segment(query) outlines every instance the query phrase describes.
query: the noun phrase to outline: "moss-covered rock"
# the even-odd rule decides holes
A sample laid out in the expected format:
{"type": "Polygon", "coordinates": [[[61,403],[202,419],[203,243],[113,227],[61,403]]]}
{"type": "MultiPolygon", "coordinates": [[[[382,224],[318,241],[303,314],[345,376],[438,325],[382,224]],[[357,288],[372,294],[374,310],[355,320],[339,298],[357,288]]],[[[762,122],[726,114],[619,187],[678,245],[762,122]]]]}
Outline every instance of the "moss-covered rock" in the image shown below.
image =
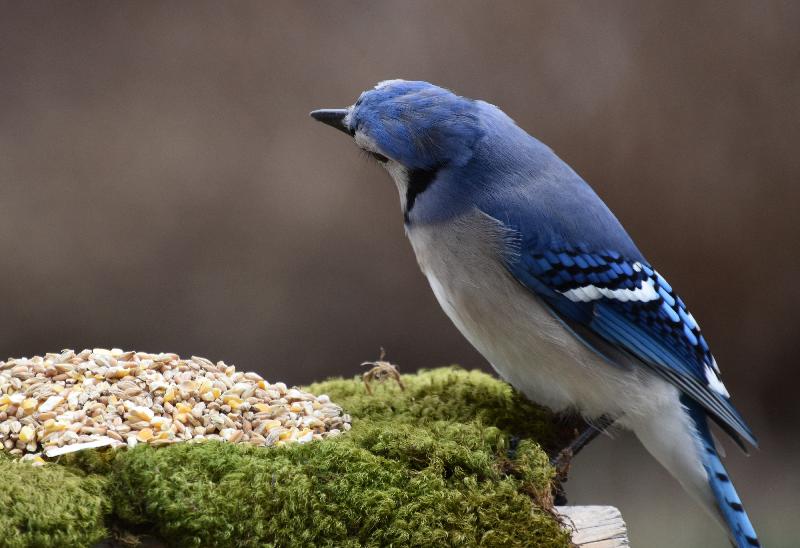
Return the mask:
{"type": "Polygon", "coordinates": [[[327,393],[353,417],[353,429],[344,435],[319,442],[275,448],[259,448],[224,443],[180,444],[158,449],[146,446],[124,451],[83,452],[61,460],[59,464],[36,468],[6,458],[0,459],[0,527],[8,546],[90,546],[106,534],[106,528],[122,525],[152,532],[171,544],[182,546],[427,546],[568,546],[568,537],[547,509],[553,474],[541,445],[557,447],[564,432],[547,412],[525,401],[505,384],[483,373],[447,368],[403,376],[405,391],[392,382],[378,386],[368,395],[360,379],[335,379],[307,387],[315,394],[327,393]]]}

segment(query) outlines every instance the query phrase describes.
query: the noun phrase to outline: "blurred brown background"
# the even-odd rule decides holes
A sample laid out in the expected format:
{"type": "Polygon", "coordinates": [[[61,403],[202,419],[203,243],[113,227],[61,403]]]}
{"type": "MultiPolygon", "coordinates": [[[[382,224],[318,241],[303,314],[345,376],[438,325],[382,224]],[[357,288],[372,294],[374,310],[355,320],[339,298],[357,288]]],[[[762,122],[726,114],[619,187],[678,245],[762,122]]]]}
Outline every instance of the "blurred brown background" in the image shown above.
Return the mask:
{"type": "MultiPolygon", "coordinates": [[[[405,240],[396,192],[386,173],[362,158],[349,140],[307,117],[312,108],[345,106],[377,81],[390,78],[425,79],[498,105],[572,164],[614,209],[650,259],[682,294],[702,324],[738,406],[762,439],[762,448],[747,460],[730,450],[729,465],[765,546],[796,546],[800,408],[797,404],[800,277],[800,2],[599,2],[504,3],[454,2],[207,2],[4,2],[0,4],[0,256],[2,260],[0,356],[23,356],[67,347],[110,346],[203,355],[264,372],[269,378],[298,384],[334,374],[352,375],[383,346],[404,371],[456,362],[472,368],[486,366],[439,310],[405,240]]],[[[607,503],[619,505],[629,522],[634,546],[724,546],[723,537],[629,435],[603,440],[579,459],[570,485],[571,503],[607,503]]]]}

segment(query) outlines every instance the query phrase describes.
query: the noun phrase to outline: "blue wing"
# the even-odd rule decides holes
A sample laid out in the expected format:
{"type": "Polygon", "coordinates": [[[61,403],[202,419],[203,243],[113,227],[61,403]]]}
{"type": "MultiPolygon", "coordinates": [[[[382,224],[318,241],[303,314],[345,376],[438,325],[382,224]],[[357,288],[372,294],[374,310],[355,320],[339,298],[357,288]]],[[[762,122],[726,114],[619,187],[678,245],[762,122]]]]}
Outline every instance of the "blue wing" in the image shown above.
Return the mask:
{"type": "Polygon", "coordinates": [[[740,436],[755,445],[755,437],[730,402],[715,362],[695,320],[664,278],[649,265],[617,219],[586,182],[542,143],[532,139],[522,146],[517,142],[509,143],[509,154],[516,154],[519,161],[506,166],[498,155],[468,163],[449,187],[462,189],[464,184],[473,184],[469,192],[453,193],[446,201],[450,209],[460,206],[459,196],[469,196],[469,206],[477,208],[507,230],[507,268],[515,278],[540,298],[576,337],[610,362],[626,367],[640,363],[673,384],[702,407],[741,445],[740,436]]]}
{"type": "Polygon", "coordinates": [[[670,382],[705,408],[716,421],[742,446],[739,435],[756,446],[756,441],[751,431],[729,401],[729,396],[719,377],[719,370],[696,321],[665,279],[640,257],[628,258],[611,249],[592,249],[586,245],[575,246],[547,244],[543,247],[541,241],[539,245],[522,245],[507,264],[509,270],[520,282],[544,301],[555,315],[560,319],[585,343],[604,356],[611,356],[603,350],[609,346],[634,356],[642,363],[670,382]]]}

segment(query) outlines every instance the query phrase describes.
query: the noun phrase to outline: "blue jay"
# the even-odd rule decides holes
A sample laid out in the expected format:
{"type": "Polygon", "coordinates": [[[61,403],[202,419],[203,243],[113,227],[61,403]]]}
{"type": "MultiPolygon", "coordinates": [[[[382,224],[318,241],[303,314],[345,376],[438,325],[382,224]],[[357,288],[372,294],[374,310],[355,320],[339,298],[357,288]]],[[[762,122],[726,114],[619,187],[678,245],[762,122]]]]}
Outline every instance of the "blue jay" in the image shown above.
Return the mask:
{"type": "Polygon", "coordinates": [[[589,421],[617,424],[634,432],[649,452],[722,524],[737,547],[760,546],[756,534],[718,454],[708,425],[711,418],[744,449],[744,441],[756,446],[754,435],[731,403],[717,365],[694,317],[666,279],[647,261],[611,211],[580,176],[550,150],[492,104],[463,97],[424,81],[391,80],[363,93],[352,107],[312,111],[311,117],[351,135],[357,145],[383,165],[397,185],[407,233],[420,266],[442,308],[460,331],[508,382],[532,400],[558,411],[577,411],[589,421]]]}

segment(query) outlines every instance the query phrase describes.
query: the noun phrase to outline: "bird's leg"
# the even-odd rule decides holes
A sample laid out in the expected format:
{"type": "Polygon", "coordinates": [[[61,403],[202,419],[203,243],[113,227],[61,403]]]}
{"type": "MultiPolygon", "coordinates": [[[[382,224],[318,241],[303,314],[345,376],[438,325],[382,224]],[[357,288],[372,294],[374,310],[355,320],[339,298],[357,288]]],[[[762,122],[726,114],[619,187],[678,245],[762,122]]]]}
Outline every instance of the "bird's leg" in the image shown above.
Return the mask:
{"type": "Polygon", "coordinates": [[[599,435],[604,432],[615,422],[618,417],[614,417],[607,415],[603,415],[592,424],[587,425],[587,427],[577,435],[569,445],[557,453],[555,457],[551,459],[551,464],[556,470],[555,484],[553,489],[554,493],[554,503],[557,505],[563,505],[567,503],[563,484],[567,482],[572,458],[576,455],[586,446],[599,435]]]}
{"type": "Polygon", "coordinates": [[[603,415],[579,433],[568,446],[561,450],[551,461],[551,465],[557,468],[569,465],[569,460],[580,452],[586,446],[599,435],[604,432],[616,421],[616,417],[612,417],[607,415],[603,415]]]}

